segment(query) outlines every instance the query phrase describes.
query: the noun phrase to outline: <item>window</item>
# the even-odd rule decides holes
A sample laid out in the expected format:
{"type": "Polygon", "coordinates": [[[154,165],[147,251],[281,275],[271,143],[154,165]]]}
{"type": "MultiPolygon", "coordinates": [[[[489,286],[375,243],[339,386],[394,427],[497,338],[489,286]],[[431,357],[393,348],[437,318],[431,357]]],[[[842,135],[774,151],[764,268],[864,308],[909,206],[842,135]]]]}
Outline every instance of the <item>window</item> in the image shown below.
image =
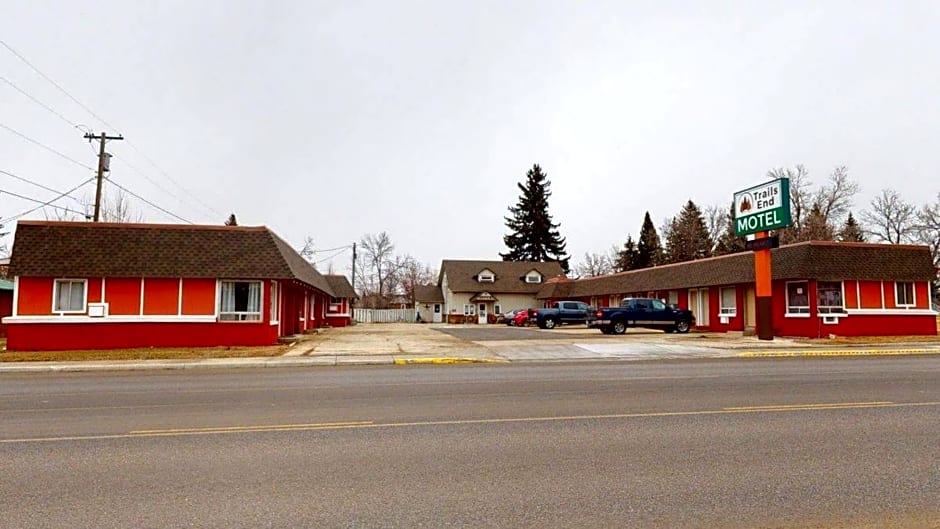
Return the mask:
{"type": "Polygon", "coordinates": [[[787,314],[809,314],[808,282],[803,281],[799,282],[791,282],[787,283],[786,298],[787,306],[787,314]]]}
{"type": "Polygon", "coordinates": [[[261,321],[261,281],[221,281],[220,321],[261,321]]]}
{"type": "Polygon", "coordinates": [[[339,313],[342,308],[342,298],[331,297],[330,303],[328,309],[329,312],[334,313],[339,313]]]}
{"type": "Polygon", "coordinates": [[[843,301],[842,288],[842,282],[824,281],[817,282],[817,313],[822,314],[842,313],[845,312],[843,301]]]}
{"type": "Polygon", "coordinates": [[[659,300],[652,300],[652,309],[656,311],[664,311],[667,309],[666,304],[659,300]]]}
{"type": "Polygon", "coordinates": [[[279,320],[278,303],[278,283],[273,281],[272,280],[270,291],[270,320],[273,324],[279,320]]]}
{"type": "Polygon", "coordinates": [[[475,315],[475,305],[473,304],[465,304],[464,307],[464,312],[463,312],[465,316],[470,316],[475,315]]]}
{"type": "Polygon", "coordinates": [[[500,314],[502,313],[500,304],[496,304],[494,307],[494,311],[496,314],[500,314]]]}
{"type": "Polygon", "coordinates": [[[651,301],[646,299],[639,299],[635,300],[635,307],[638,309],[651,309],[652,307],[651,301]]]}
{"type": "Polygon", "coordinates": [[[904,307],[915,306],[915,286],[913,282],[895,282],[896,305],[899,307],[904,307]]]}
{"type": "Polygon", "coordinates": [[[479,282],[495,282],[495,274],[489,270],[484,270],[478,274],[477,278],[479,282]]]}
{"type": "Polygon", "coordinates": [[[85,311],[85,304],[86,280],[56,280],[54,287],[54,312],[71,312],[73,313],[85,311]]]}
{"type": "Polygon", "coordinates": [[[541,283],[542,279],[541,275],[537,272],[533,271],[526,275],[525,279],[526,283],[541,283]]]}
{"type": "Polygon", "coordinates": [[[676,290],[670,290],[668,293],[668,302],[670,305],[677,306],[678,304],[678,291],[676,290]]]}
{"type": "Polygon", "coordinates": [[[736,290],[734,287],[720,288],[720,310],[719,315],[724,316],[736,316],[736,290]]]}

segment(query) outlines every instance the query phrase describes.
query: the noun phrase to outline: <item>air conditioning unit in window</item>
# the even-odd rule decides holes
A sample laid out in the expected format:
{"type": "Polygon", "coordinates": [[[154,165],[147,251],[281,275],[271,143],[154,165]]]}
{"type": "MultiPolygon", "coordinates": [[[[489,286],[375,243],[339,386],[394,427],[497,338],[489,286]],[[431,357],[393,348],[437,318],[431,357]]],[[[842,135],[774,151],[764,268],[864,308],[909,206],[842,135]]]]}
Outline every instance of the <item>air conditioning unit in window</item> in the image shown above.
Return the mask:
{"type": "Polygon", "coordinates": [[[88,317],[98,318],[105,317],[108,315],[108,303],[88,303],[88,317]]]}

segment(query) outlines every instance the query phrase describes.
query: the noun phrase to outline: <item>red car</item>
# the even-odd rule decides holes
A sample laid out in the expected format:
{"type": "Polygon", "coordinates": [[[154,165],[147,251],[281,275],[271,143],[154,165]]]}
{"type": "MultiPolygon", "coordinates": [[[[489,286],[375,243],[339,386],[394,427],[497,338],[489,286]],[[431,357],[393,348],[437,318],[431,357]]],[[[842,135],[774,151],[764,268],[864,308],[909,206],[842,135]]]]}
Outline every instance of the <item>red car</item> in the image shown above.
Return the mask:
{"type": "Polygon", "coordinates": [[[533,309],[521,309],[515,313],[513,320],[514,325],[518,327],[524,326],[528,326],[529,319],[530,317],[530,313],[533,312],[533,309]]]}

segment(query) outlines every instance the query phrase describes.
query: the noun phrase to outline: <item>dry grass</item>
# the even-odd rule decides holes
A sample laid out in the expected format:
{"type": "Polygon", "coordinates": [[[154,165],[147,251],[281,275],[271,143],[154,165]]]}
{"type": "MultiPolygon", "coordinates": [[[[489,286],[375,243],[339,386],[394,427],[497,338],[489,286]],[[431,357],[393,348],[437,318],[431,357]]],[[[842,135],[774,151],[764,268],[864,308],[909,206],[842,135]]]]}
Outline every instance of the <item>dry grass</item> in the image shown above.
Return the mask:
{"type": "Polygon", "coordinates": [[[840,337],[816,339],[800,338],[795,339],[796,342],[817,345],[825,344],[840,345],[874,345],[885,344],[908,343],[931,343],[940,344],[940,336],[934,335],[915,336],[877,336],[855,337],[840,337]]]}
{"type": "MultiPolygon", "coordinates": [[[[175,359],[184,360],[218,358],[269,357],[282,355],[289,349],[285,344],[274,346],[248,347],[205,347],[183,348],[148,348],[97,350],[16,352],[4,351],[0,352],[0,362],[59,361],[101,361],[175,359]]],[[[5,348],[5,339],[2,344],[5,348]]]]}

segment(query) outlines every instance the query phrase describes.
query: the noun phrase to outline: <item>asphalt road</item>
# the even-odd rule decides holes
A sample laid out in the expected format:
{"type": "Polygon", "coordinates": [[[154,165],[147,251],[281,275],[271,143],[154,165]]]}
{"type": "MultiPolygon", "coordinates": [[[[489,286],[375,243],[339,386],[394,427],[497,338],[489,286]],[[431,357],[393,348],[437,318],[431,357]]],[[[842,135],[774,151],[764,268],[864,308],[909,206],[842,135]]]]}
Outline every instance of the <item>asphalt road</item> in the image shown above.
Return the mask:
{"type": "Polygon", "coordinates": [[[724,360],[642,363],[324,368],[181,372],[0,376],[0,528],[62,527],[682,527],[940,527],[940,359],[932,357],[784,360],[724,360]]]}

